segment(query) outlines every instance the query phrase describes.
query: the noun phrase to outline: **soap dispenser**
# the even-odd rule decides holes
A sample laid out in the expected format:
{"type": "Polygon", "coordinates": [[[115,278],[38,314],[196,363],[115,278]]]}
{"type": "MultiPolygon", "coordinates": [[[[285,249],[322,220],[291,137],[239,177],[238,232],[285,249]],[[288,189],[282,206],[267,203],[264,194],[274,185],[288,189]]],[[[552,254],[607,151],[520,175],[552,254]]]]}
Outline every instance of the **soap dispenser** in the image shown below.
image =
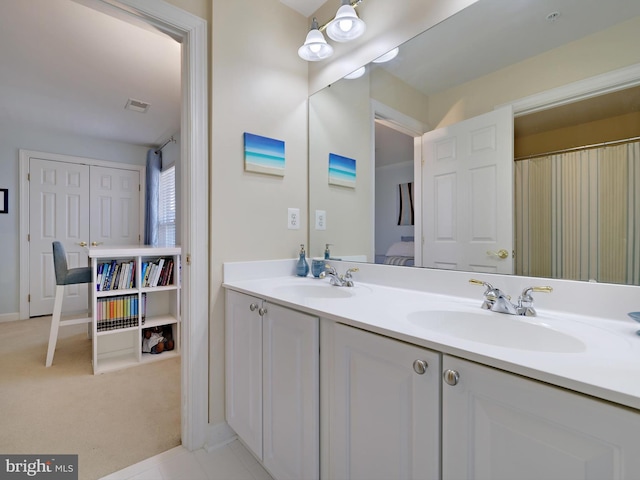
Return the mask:
{"type": "Polygon", "coordinates": [[[306,255],[304,247],[304,243],[300,245],[299,259],[296,266],[296,275],[303,277],[307,277],[309,270],[309,266],[306,259],[306,255]]]}
{"type": "Polygon", "coordinates": [[[330,251],[329,247],[333,244],[326,244],[325,250],[324,253],[324,259],[326,260],[330,259],[330,251]]]}

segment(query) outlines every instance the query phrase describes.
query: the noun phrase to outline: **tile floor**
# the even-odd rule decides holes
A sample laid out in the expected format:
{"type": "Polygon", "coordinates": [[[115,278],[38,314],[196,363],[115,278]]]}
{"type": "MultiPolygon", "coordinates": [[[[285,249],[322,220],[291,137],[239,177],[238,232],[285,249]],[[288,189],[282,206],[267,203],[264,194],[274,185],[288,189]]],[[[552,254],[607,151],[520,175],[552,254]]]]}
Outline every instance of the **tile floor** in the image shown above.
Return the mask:
{"type": "Polygon", "coordinates": [[[100,480],[273,480],[272,478],[242,444],[237,439],[230,443],[216,448],[208,452],[202,449],[191,452],[180,446],[104,477],[100,480]]]}

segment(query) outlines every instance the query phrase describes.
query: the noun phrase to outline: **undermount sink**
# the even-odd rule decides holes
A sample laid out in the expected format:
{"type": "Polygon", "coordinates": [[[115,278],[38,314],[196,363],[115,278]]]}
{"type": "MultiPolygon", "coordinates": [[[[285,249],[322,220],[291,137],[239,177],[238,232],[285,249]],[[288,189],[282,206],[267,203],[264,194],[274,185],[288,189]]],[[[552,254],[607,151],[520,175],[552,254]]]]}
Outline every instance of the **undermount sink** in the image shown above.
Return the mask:
{"type": "Polygon", "coordinates": [[[352,296],[351,287],[338,287],[332,286],[327,283],[321,283],[323,284],[305,285],[284,285],[276,287],[274,291],[276,293],[283,296],[294,296],[300,298],[348,298],[352,296]]]}
{"type": "Polygon", "coordinates": [[[488,312],[426,311],[418,311],[408,314],[407,318],[409,322],[427,329],[463,339],[482,343],[523,350],[546,352],[569,353],[584,352],[587,346],[578,338],[552,329],[541,324],[529,323],[525,317],[488,312]]]}

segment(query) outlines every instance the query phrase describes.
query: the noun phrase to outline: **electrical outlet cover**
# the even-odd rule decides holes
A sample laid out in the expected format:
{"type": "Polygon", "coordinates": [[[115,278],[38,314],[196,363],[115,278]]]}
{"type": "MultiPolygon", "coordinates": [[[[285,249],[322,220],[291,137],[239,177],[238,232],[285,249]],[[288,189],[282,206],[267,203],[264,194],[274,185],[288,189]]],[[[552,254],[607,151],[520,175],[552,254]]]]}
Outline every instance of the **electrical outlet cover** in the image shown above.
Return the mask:
{"type": "Polygon", "coordinates": [[[297,208],[288,208],[288,229],[300,229],[300,210],[297,208]]]}
{"type": "Polygon", "coordinates": [[[326,211],[320,210],[316,210],[315,213],[315,229],[318,230],[326,230],[326,211]]]}

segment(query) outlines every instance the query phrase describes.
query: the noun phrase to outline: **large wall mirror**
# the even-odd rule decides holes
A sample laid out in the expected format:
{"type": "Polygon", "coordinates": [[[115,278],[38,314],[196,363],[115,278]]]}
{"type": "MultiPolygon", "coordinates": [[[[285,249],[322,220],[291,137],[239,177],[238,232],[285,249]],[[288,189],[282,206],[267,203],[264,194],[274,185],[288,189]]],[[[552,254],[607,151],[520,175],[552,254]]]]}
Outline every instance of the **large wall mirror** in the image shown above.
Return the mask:
{"type": "Polygon", "coordinates": [[[328,244],[331,258],[369,262],[640,285],[640,28],[640,3],[636,0],[480,0],[399,47],[397,56],[385,62],[374,62],[312,95],[309,101],[309,180],[310,256],[322,256],[328,244]]]}

